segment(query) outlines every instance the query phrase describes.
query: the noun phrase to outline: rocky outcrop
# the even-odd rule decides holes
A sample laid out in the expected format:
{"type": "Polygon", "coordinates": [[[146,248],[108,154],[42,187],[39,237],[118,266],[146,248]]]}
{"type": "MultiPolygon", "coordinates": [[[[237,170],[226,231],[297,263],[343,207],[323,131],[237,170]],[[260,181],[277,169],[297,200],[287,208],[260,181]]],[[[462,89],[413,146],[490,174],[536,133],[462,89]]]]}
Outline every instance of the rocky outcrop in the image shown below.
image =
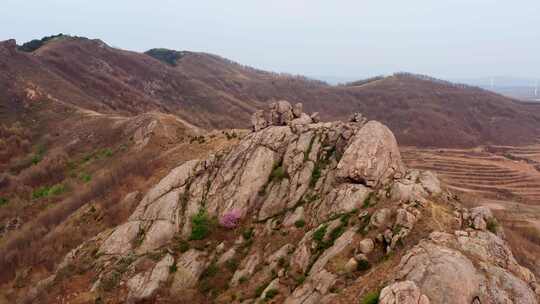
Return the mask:
{"type": "Polygon", "coordinates": [[[338,178],[349,180],[371,186],[376,186],[391,181],[394,177],[398,178],[405,173],[405,169],[401,159],[396,140],[393,134],[387,127],[376,121],[370,121],[357,132],[351,140],[338,165],[336,174],[338,178]]]}
{"type": "Polygon", "coordinates": [[[207,258],[204,252],[198,251],[199,250],[190,249],[190,250],[182,254],[179,258],[176,264],[176,271],[174,275],[173,284],[173,288],[177,290],[184,290],[194,288],[203,272],[206,268],[207,264],[207,258]]]}
{"type": "Polygon", "coordinates": [[[405,169],[395,139],[386,126],[357,114],[348,122],[317,123],[303,112],[301,105],[281,101],[271,105],[270,113],[256,112],[253,119],[254,132],[243,138],[237,146],[217,153],[204,160],[191,160],[174,169],[146,193],[127,222],[99,236],[91,247],[99,250],[78,249],[71,254],[65,266],[83,259],[83,254],[99,257],[93,266],[101,274],[108,273],[118,260],[130,255],[143,265],[150,257],[162,257],[160,261],[142,269],[132,267],[120,277],[129,290],[129,302],[151,300],[166,280],[171,293],[184,296],[217,297],[219,303],[239,302],[238,295],[247,303],[261,303],[271,300],[280,303],[340,303],[340,291],[354,285],[360,277],[366,276],[388,284],[380,293],[380,303],[472,303],[476,299],[482,303],[535,303],[536,280],[531,272],[519,265],[499,233],[492,233],[493,217],[488,209],[477,208],[470,211],[458,207],[433,173],[405,169]],[[385,265],[381,274],[377,264],[395,253],[396,260],[385,265]],[[232,215],[235,219],[232,225],[211,226],[232,215]],[[456,216],[450,220],[429,219],[440,214],[456,216]],[[440,227],[446,232],[428,233],[432,227],[440,227]],[[213,288],[219,282],[227,285],[213,288]],[[208,226],[201,230],[201,221],[208,226]],[[220,278],[212,282],[212,275],[220,278]]]}
{"type": "Polygon", "coordinates": [[[379,303],[382,304],[398,304],[396,303],[405,304],[431,304],[427,296],[422,294],[419,289],[413,281],[404,281],[395,283],[386,287],[381,291],[379,303]]]}
{"type": "Polygon", "coordinates": [[[134,303],[151,298],[160,286],[162,284],[167,280],[170,272],[170,267],[174,264],[174,259],[171,255],[167,254],[164,258],[157,263],[154,268],[143,273],[140,273],[128,280],[127,285],[129,292],[127,302],[130,303],[134,303]]]}
{"type": "Polygon", "coordinates": [[[325,270],[321,270],[314,275],[309,277],[309,279],[301,286],[294,291],[284,302],[286,304],[313,304],[320,303],[322,296],[328,294],[329,290],[334,284],[336,279],[335,275],[325,270]]]}
{"type": "Polygon", "coordinates": [[[293,106],[287,101],[282,100],[270,103],[268,114],[262,110],[258,110],[252,115],[251,120],[252,130],[256,132],[270,126],[283,126],[287,125],[292,127],[293,129],[313,123],[317,123],[320,121],[318,112],[311,115],[309,115],[303,112],[303,107],[302,103],[297,103],[293,106]]]}
{"type": "Polygon", "coordinates": [[[488,224],[490,221],[494,221],[494,218],[492,213],[490,209],[486,207],[475,207],[477,208],[472,208],[470,211],[470,225],[475,229],[481,230],[485,230],[488,228],[488,224]]]}
{"type": "Polygon", "coordinates": [[[522,267],[518,265],[506,244],[497,236],[489,232],[477,231],[457,231],[454,235],[446,233],[436,232],[431,234],[429,239],[422,241],[403,257],[398,268],[398,279],[413,281],[428,298],[433,303],[474,303],[475,299],[482,303],[518,303],[523,304],[538,303],[533,287],[536,283],[533,275],[522,267]]]}

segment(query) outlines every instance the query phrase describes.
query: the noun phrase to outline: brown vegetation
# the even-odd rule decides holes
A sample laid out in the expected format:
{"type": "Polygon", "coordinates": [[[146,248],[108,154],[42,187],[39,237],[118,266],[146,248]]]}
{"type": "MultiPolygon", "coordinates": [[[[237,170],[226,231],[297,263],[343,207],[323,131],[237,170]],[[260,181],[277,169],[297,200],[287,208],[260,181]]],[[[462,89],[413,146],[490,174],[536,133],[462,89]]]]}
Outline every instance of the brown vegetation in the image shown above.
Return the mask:
{"type": "MultiPolygon", "coordinates": [[[[247,127],[251,113],[266,106],[271,100],[286,99],[292,102],[302,102],[308,112],[320,112],[323,120],[346,119],[351,112],[362,111],[368,118],[378,120],[390,126],[401,144],[420,146],[474,146],[487,143],[502,144],[517,144],[532,143],[540,127],[540,112],[536,108],[478,88],[457,85],[423,76],[402,73],[387,77],[379,77],[342,86],[330,86],[324,83],[299,76],[272,73],[246,67],[215,55],[182,51],[174,66],[156,59],[148,55],[111,48],[98,40],[67,38],[51,41],[30,54],[16,51],[13,45],[11,50],[0,56],[0,62],[9,67],[5,81],[21,75],[37,87],[34,91],[50,95],[60,101],[103,113],[137,114],[153,110],[175,114],[193,124],[206,128],[247,127]]],[[[12,88],[6,92],[24,92],[29,83],[16,83],[4,84],[12,88]]],[[[9,48],[9,43],[4,43],[4,48],[9,48]]]]}
{"type": "MultiPolygon", "coordinates": [[[[14,272],[21,265],[45,265],[49,271],[61,256],[65,255],[69,249],[74,247],[89,236],[79,233],[70,234],[65,231],[58,231],[54,229],[81,207],[92,202],[100,202],[106,209],[111,208],[121,199],[119,188],[137,177],[147,178],[151,176],[159,164],[152,160],[150,155],[135,155],[117,164],[107,172],[96,178],[92,182],[87,188],[81,190],[43,212],[31,222],[26,224],[21,230],[11,235],[0,244],[0,266],[3,270],[1,279],[4,280],[13,278],[14,272]]],[[[110,228],[118,219],[111,220],[108,216],[110,222],[102,224],[110,228]]]]}

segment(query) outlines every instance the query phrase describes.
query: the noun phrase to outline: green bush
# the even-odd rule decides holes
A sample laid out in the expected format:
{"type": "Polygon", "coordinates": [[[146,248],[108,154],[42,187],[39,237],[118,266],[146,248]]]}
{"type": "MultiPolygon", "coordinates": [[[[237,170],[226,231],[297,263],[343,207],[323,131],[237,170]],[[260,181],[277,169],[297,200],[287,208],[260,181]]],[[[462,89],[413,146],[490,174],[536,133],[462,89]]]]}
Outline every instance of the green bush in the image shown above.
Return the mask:
{"type": "Polygon", "coordinates": [[[495,218],[490,218],[492,219],[487,220],[487,230],[488,230],[493,233],[496,234],[498,229],[499,224],[498,223],[495,218]]]}
{"type": "Polygon", "coordinates": [[[235,272],[238,267],[238,260],[237,260],[234,258],[233,258],[225,262],[227,268],[232,272],[235,272]]]}
{"type": "Polygon", "coordinates": [[[32,198],[34,199],[38,199],[46,197],[54,196],[59,195],[66,191],[66,187],[62,184],[57,184],[51,187],[43,186],[33,190],[32,194],[32,198]]]}
{"type": "Polygon", "coordinates": [[[321,170],[322,172],[321,164],[317,163],[316,163],[312,172],[311,179],[310,177],[310,182],[309,186],[312,188],[316,186],[317,183],[321,176],[321,170]]]}
{"type": "Polygon", "coordinates": [[[269,300],[275,297],[279,292],[277,289],[272,289],[268,290],[265,294],[264,300],[265,298],[265,300],[269,300]]]}
{"type": "Polygon", "coordinates": [[[332,244],[333,246],[334,241],[342,235],[345,231],[345,226],[343,225],[341,225],[337,227],[330,232],[330,243],[332,243],[328,246],[329,248],[332,244]]]}
{"type": "Polygon", "coordinates": [[[300,228],[304,227],[306,223],[305,224],[305,220],[301,219],[296,221],[295,220],[295,224],[294,222],[295,227],[300,228]]]}
{"type": "Polygon", "coordinates": [[[18,47],[18,50],[25,52],[32,52],[38,49],[44,45],[44,44],[50,40],[57,38],[63,37],[66,36],[61,33],[57,35],[48,36],[44,37],[41,39],[35,39],[25,43],[21,46],[18,47]]]}
{"type": "Polygon", "coordinates": [[[307,277],[303,274],[301,274],[301,275],[295,278],[297,284],[299,285],[303,284],[306,278],[307,277]]]}
{"type": "Polygon", "coordinates": [[[313,136],[310,141],[308,148],[304,153],[304,162],[308,161],[309,159],[309,154],[311,153],[313,145],[315,138],[315,136],[313,136]]]}
{"type": "Polygon", "coordinates": [[[35,154],[31,157],[31,161],[33,165],[35,165],[39,163],[43,158],[45,154],[46,150],[43,145],[39,145],[35,154]]]}
{"type": "Polygon", "coordinates": [[[365,295],[361,301],[360,300],[360,304],[375,304],[379,303],[379,299],[380,293],[379,291],[374,291],[365,295]]]}
{"type": "Polygon", "coordinates": [[[326,235],[327,226],[325,225],[323,225],[323,226],[317,229],[313,234],[313,240],[314,240],[318,243],[322,243],[325,235],[326,235]]]}
{"type": "Polygon", "coordinates": [[[358,262],[357,268],[359,271],[363,271],[366,270],[370,268],[370,263],[366,260],[361,260],[359,261],[358,262]]]}
{"type": "Polygon", "coordinates": [[[121,274],[117,271],[115,270],[111,272],[104,275],[101,281],[101,288],[106,291],[111,291],[115,289],[120,281],[121,278],[121,274]]]}
{"type": "Polygon", "coordinates": [[[174,273],[177,271],[177,267],[176,264],[172,264],[169,268],[170,273],[174,273]]]}
{"type": "Polygon", "coordinates": [[[372,192],[364,199],[363,203],[362,208],[365,209],[370,207],[372,198],[373,196],[373,192],[372,192]]]}
{"type": "Polygon", "coordinates": [[[184,52],[180,52],[172,50],[161,48],[156,48],[147,51],[144,53],[156,59],[168,64],[172,66],[176,66],[177,65],[177,61],[182,58],[185,54],[184,52]]]}
{"type": "Polygon", "coordinates": [[[201,277],[204,279],[205,278],[209,278],[214,276],[218,273],[219,269],[218,267],[215,263],[211,263],[206,270],[202,273],[201,277]]]}
{"type": "Polygon", "coordinates": [[[0,197],[0,206],[1,206],[8,205],[6,204],[10,201],[8,199],[4,197],[0,197]]]}
{"type": "Polygon", "coordinates": [[[66,191],[66,187],[62,184],[57,184],[53,186],[52,186],[49,191],[48,195],[50,196],[54,196],[59,195],[66,191]]]}
{"type": "Polygon", "coordinates": [[[278,181],[278,182],[284,179],[284,178],[288,178],[288,175],[284,168],[281,165],[277,164],[279,165],[275,165],[271,173],[270,179],[272,180],[270,181],[278,181]]]}
{"type": "Polygon", "coordinates": [[[247,229],[243,230],[242,234],[244,239],[246,240],[250,240],[252,238],[253,234],[253,228],[245,228],[247,229]]]}
{"type": "Polygon", "coordinates": [[[268,283],[266,282],[256,288],[255,292],[255,296],[258,297],[262,296],[261,295],[268,285],[268,283]]]}
{"type": "Polygon", "coordinates": [[[190,246],[188,242],[184,240],[180,240],[177,246],[177,250],[183,253],[189,250],[190,248],[190,246]]]}
{"type": "Polygon", "coordinates": [[[80,178],[83,182],[87,183],[87,182],[91,181],[92,177],[90,174],[86,173],[81,173],[80,176],[80,178]]]}
{"type": "Polygon", "coordinates": [[[109,148],[105,148],[101,150],[100,155],[106,157],[111,157],[113,154],[112,150],[109,148]]]}
{"type": "Polygon", "coordinates": [[[197,214],[193,216],[191,220],[192,224],[192,230],[190,238],[192,240],[201,240],[205,238],[210,234],[212,227],[212,221],[205,210],[200,210],[197,214]]]}

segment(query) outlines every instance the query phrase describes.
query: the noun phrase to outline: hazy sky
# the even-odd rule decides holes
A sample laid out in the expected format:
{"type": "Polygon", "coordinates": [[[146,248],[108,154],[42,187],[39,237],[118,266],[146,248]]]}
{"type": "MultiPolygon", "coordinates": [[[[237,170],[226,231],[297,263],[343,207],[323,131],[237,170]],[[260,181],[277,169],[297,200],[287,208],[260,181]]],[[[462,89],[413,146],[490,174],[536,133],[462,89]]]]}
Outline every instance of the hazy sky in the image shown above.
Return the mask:
{"type": "Polygon", "coordinates": [[[445,78],[470,78],[497,75],[540,78],[540,0],[326,0],[215,0],[166,1],[146,0],[0,0],[0,40],[14,38],[21,42],[60,32],[92,38],[100,38],[112,46],[139,51],[159,47],[215,53],[245,64],[269,70],[317,76],[329,76],[357,78],[400,71],[423,73],[445,78]]]}

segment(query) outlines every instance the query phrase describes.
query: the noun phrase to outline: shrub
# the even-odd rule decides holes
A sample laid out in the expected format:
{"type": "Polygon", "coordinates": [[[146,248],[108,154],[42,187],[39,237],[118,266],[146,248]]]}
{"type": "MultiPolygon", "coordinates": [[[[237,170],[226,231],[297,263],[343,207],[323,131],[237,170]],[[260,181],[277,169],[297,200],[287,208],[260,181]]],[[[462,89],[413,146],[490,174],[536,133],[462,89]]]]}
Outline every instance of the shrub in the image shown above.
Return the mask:
{"type": "Polygon", "coordinates": [[[309,159],[309,154],[311,153],[313,145],[315,138],[315,136],[313,136],[310,141],[308,148],[304,153],[304,162],[308,161],[309,159]]]}
{"type": "Polygon", "coordinates": [[[8,205],[6,204],[9,202],[7,198],[3,197],[0,197],[0,206],[8,205]]]}
{"type": "Polygon", "coordinates": [[[493,233],[496,234],[498,229],[499,224],[498,223],[495,218],[491,218],[487,220],[487,230],[488,230],[493,233]]]}
{"type": "Polygon", "coordinates": [[[231,259],[226,261],[226,267],[232,272],[236,271],[236,270],[238,267],[238,260],[237,260],[234,258],[231,259]]]}
{"type": "Polygon", "coordinates": [[[288,174],[287,173],[284,169],[282,165],[278,164],[276,165],[275,165],[271,173],[270,179],[272,180],[270,181],[278,181],[278,182],[284,179],[284,178],[288,178],[288,174]]]}
{"type": "Polygon", "coordinates": [[[262,296],[261,295],[268,285],[268,283],[264,282],[266,283],[264,283],[256,288],[255,292],[255,296],[258,297],[262,296]]]}
{"type": "Polygon", "coordinates": [[[362,260],[358,261],[357,269],[360,271],[362,271],[366,270],[370,268],[370,265],[368,261],[366,260],[362,260]]]}
{"type": "Polygon", "coordinates": [[[321,176],[321,171],[322,169],[320,164],[318,163],[316,163],[312,172],[311,178],[310,179],[310,183],[309,185],[312,189],[316,185],[321,176]]]}
{"type": "Polygon", "coordinates": [[[32,52],[38,49],[44,45],[47,41],[57,38],[58,38],[66,36],[61,33],[57,35],[48,36],[44,37],[41,39],[35,39],[25,43],[21,46],[18,47],[18,50],[25,52],[32,52]]]}
{"type": "Polygon", "coordinates": [[[65,177],[65,168],[68,157],[64,151],[55,151],[34,165],[21,171],[19,175],[21,182],[31,187],[46,184],[51,184],[61,182],[65,177]]]}
{"type": "Polygon", "coordinates": [[[277,289],[272,289],[268,290],[265,294],[264,300],[265,298],[265,300],[269,300],[275,297],[279,292],[277,289]]]}
{"type": "Polygon", "coordinates": [[[197,214],[193,216],[191,220],[192,224],[192,230],[190,238],[192,240],[201,240],[205,238],[210,234],[212,226],[212,222],[206,211],[201,209],[197,214]]]}
{"type": "Polygon", "coordinates": [[[351,217],[352,213],[346,213],[342,215],[341,214],[340,220],[343,225],[348,225],[350,217],[351,217]]]}
{"type": "Polygon", "coordinates": [[[364,199],[363,203],[362,208],[365,209],[369,207],[370,207],[371,200],[373,196],[373,192],[369,193],[367,197],[364,199]]]}
{"type": "Polygon", "coordinates": [[[112,150],[110,148],[106,148],[101,150],[100,155],[106,157],[111,157],[113,154],[112,150]]]}
{"type": "MultiPolygon", "coordinates": [[[[142,152],[112,164],[107,173],[93,179],[89,186],[74,193],[60,203],[50,207],[28,222],[15,233],[5,236],[0,245],[0,280],[14,277],[15,273],[20,267],[34,265],[45,265],[51,269],[67,252],[83,241],[77,233],[67,233],[62,229],[53,229],[81,207],[91,202],[102,201],[109,208],[123,204],[115,204],[119,200],[117,188],[125,184],[126,180],[138,177],[149,178],[157,167],[161,166],[162,162],[154,158],[151,152],[142,152]]],[[[106,212],[105,221],[108,227],[120,224],[118,214],[114,212],[106,212]],[[115,215],[109,217],[107,214],[115,215]]]]}
{"type": "Polygon", "coordinates": [[[176,264],[172,264],[169,268],[170,273],[174,273],[177,271],[177,267],[176,264]]]}
{"type": "Polygon", "coordinates": [[[81,173],[80,178],[83,182],[87,183],[87,182],[91,181],[92,177],[90,174],[86,173],[81,173]]]}
{"type": "Polygon", "coordinates": [[[231,229],[236,228],[238,225],[240,218],[240,211],[236,209],[233,210],[224,214],[220,219],[220,225],[226,228],[231,229]]]}
{"type": "Polygon", "coordinates": [[[57,184],[51,187],[44,186],[33,190],[32,194],[32,198],[34,199],[38,199],[51,196],[55,196],[61,194],[66,191],[66,187],[61,184],[57,184]]]}
{"type": "Polygon", "coordinates": [[[343,234],[345,230],[345,226],[341,225],[337,227],[330,232],[330,243],[328,247],[332,245],[333,245],[334,241],[338,238],[343,234]]]}
{"type": "Polygon", "coordinates": [[[297,284],[299,285],[303,284],[306,278],[307,277],[303,274],[302,274],[295,279],[297,284]]]}
{"type": "Polygon", "coordinates": [[[48,193],[49,189],[49,188],[44,186],[33,190],[32,193],[32,198],[34,199],[38,199],[44,197],[46,197],[48,193]]]}
{"type": "Polygon", "coordinates": [[[44,157],[46,151],[44,147],[40,145],[41,146],[38,146],[36,153],[32,156],[31,161],[33,165],[35,165],[39,163],[43,158],[43,155],[44,157]]]}
{"type": "Polygon", "coordinates": [[[242,234],[244,239],[246,240],[250,240],[253,234],[253,228],[246,228],[243,232],[242,234]]]}
{"type": "Polygon", "coordinates": [[[201,277],[204,279],[205,278],[209,278],[214,276],[218,273],[219,269],[218,267],[215,263],[211,263],[206,270],[202,273],[201,277]]]}
{"type": "Polygon", "coordinates": [[[177,248],[179,252],[183,253],[189,250],[190,246],[188,242],[184,240],[182,240],[178,243],[177,248]]]}
{"type": "Polygon", "coordinates": [[[144,53],[146,54],[172,66],[176,66],[178,60],[182,58],[184,54],[185,53],[172,50],[161,48],[157,48],[155,49],[151,49],[144,53]]]}
{"type": "Polygon", "coordinates": [[[380,293],[379,291],[374,291],[365,295],[360,302],[362,304],[375,304],[379,303],[379,299],[380,293]]]}
{"type": "Polygon", "coordinates": [[[295,227],[300,228],[304,227],[306,223],[305,224],[305,220],[301,219],[296,221],[295,220],[295,224],[294,222],[295,227]]]}
{"type": "Polygon", "coordinates": [[[121,278],[121,274],[117,271],[115,270],[109,273],[108,273],[102,278],[101,285],[100,285],[103,290],[107,291],[111,291],[116,288],[121,278]]]}
{"type": "Polygon", "coordinates": [[[323,226],[317,229],[313,234],[313,238],[316,242],[321,243],[323,242],[324,237],[326,234],[327,227],[328,226],[324,225],[323,226]]]}

